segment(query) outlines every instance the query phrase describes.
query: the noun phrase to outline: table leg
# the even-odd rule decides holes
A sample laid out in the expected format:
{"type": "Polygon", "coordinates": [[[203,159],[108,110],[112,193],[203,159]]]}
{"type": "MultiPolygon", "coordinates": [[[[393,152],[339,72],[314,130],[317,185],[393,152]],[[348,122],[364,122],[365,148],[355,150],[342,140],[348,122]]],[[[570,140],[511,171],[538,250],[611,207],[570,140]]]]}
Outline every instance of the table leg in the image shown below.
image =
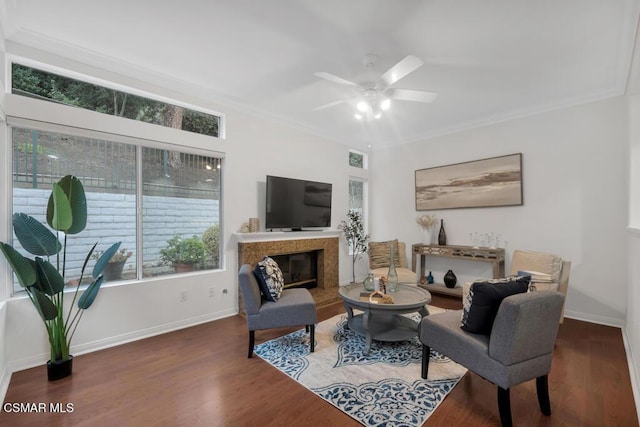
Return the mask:
{"type": "Polygon", "coordinates": [[[421,316],[424,317],[429,315],[430,314],[429,311],[428,306],[424,305],[426,306],[420,307],[422,308],[418,311],[421,316]]]}
{"type": "Polygon", "coordinates": [[[348,316],[347,323],[344,328],[348,328],[349,327],[349,323],[352,319],[354,316],[353,312],[353,308],[345,301],[344,302],[345,309],[346,311],[348,316]]]}
{"type": "Polygon", "coordinates": [[[370,327],[371,317],[372,317],[369,310],[365,310],[363,314],[363,327],[366,341],[365,345],[364,354],[368,355],[371,347],[372,341],[372,337],[370,331],[370,327]]]}

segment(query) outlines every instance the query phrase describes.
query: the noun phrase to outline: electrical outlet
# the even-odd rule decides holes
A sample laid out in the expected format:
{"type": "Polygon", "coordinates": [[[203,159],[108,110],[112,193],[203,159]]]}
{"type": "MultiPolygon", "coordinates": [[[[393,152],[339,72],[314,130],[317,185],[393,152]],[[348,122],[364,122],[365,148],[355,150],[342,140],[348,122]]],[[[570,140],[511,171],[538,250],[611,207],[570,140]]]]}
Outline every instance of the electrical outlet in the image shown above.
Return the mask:
{"type": "Polygon", "coordinates": [[[214,289],[212,286],[208,291],[208,295],[210,298],[214,297],[215,294],[214,289]]]}
{"type": "Polygon", "coordinates": [[[188,292],[186,291],[181,291],[180,294],[180,302],[186,302],[188,298],[188,292]]]}

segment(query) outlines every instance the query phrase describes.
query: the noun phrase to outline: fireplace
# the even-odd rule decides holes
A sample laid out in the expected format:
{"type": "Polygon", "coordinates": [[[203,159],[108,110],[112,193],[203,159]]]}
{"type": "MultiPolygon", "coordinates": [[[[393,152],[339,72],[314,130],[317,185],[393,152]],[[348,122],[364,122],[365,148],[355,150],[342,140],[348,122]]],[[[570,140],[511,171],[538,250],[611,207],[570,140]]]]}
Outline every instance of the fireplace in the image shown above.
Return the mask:
{"type": "Polygon", "coordinates": [[[284,288],[302,287],[307,288],[313,288],[317,287],[317,251],[309,251],[300,253],[276,255],[269,255],[276,261],[282,272],[284,280],[284,288]]]}
{"type": "MultiPolygon", "coordinates": [[[[316,287],[325,289],[338,287],[338,246],[339,248],[338,237],[331,237],[327,238],[315,238],[274,240],[240,241],[238,245],[238,265],[249,264],[253,267],[265,256],[269,256],[276,260],[282,271],[288,275],[290,280],[287,286],[295,286],[316,287]]],[[[277,235],[277,233],[247,233],[241,238],[252,239],[251,234],[262,235],[277,235]]]]}

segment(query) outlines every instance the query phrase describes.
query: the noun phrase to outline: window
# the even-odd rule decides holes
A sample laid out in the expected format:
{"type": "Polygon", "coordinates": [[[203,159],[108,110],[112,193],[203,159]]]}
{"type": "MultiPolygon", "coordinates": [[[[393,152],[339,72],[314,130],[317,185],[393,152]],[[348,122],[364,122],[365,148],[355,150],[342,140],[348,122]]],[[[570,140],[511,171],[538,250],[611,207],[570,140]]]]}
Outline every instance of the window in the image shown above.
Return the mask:
{"type": "MultiPolygon", "coordinates": [[[[47,204],[52,184],[69,173],[77,176],[84,184],[88,207],[88,225],[82,233],[68,237],[72,247],[78,250],[67,254],[67,278],[79,273],[85,256],[94,242],[99,242],[98,249],[105,249],[114,242],[122,241],[124,262],[120,271],[111,276],[104,275],[107,282],[170,274],[181,272],[179,264],[186,264],[197,270],[220,268],[220,228],[222,159],[207,153],[195,152],[132,138],[52,125],[37,126],[26,120],[10,119],[13,156],[13,212],[23,212],[45,222],[47,204]]],[[[19,243],[16,239],[13,243],[18,250],[19,243]]]]}
{"type": "Polygon", "coordinates": [[[25,66],[17,63],[12,63],[12,93],[44,100],[78,107],[98,112],[202,134],[217,137],[219,136],[220,122],[221,117],[121,91],[104,86],[98,85],[25,66]]]}
{"type": "Polygon", "coordinates": [[[350,166],[362,169],[364,168],[364,154],[351,150],[349,152],[349,162],[350,166]]]}

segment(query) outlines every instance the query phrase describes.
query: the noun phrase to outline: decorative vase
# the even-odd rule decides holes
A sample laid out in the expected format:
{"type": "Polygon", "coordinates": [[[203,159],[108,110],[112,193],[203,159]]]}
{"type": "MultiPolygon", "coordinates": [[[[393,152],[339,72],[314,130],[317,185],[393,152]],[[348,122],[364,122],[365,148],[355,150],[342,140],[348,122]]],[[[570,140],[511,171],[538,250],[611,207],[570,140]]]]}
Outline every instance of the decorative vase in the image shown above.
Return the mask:
{"type": "Polygon", "coordinates": [[[73,360],[73,356],[71,354],[68,360],[64,361],[57,361],[51,362],[51,360],[47,361],[47,376],[49,381],[53,381],[67,377],[71,375],[72,371],[73,360]]]}
{"type": "Polygon", "coordinates": [[[369,273],[367,277],[364,281],[363,284],[365,290],[371,292],[375,290],[374,277],[373,273],[369,273]]]}
{"type": "Polygon", "coordinates": [[[443,246],[444,246],[447,244],[446,239],[446,233],[444,229],[443,220],[442,218],[441,220],[441,225],[438,237],[438,245],[443,246]]]}
{"type": "Polygon", "coordinates": [[[449,288],[454,288],[457,282],[457,278],[451,269],[447,271],[447,272],[444,276],[444,282],[446,287],[449,288]]]}
{"type": "Polygon", "coordinates": [[[427,281],[429,284],[433,284],[434,282],[434,278],[431,271],[429,271],[429,273],[427,277],[427,281]]]}
{"type": "Polygon", "coordinates": [[[429,228],[427,229],[423,229],[422,236],[422,238],[423,244],[430,245],[433,243],[433,233],[434,229],[433,228],[429,228]]]}
{"type": "Polygon", "coordinates": [[[389,269],[387,275],[387,279],[386,290],[389,292],[396,292],[398,289],[398,275],[396,270],[395,261],[395,255],[394,246],[390,244],[390,254],[389,269]]]}
{"type": "Polygon", "coordinates": [[[121,280],[122,274],[125,263],[124,261],[121,262],[111,262],[106,265],[103,271],[103,276],[105,281],[121,280]]]}

